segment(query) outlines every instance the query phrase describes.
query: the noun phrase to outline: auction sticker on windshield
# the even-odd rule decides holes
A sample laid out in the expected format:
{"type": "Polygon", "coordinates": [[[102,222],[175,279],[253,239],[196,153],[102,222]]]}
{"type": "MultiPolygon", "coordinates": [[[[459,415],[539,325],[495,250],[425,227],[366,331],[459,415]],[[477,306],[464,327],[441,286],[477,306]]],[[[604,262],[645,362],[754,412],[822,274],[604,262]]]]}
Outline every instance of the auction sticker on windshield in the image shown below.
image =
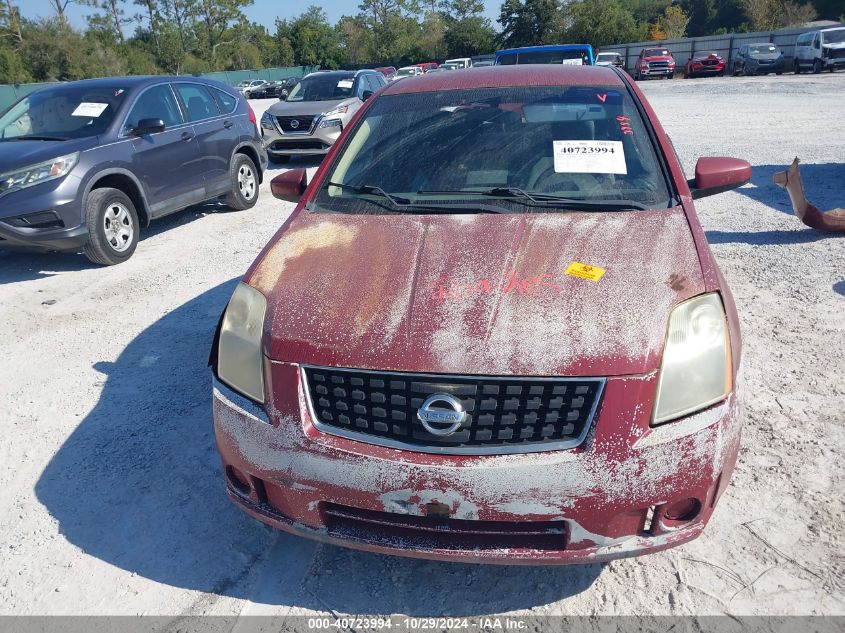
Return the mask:
{"type": "Polygon", "coordinates": [[[615,174],[627,174],[627,169],[622,141],[563,140],[554,140],[553,144],[554,170],[558,173],[592,173],[615,174]]]}
{"type": "Polygon", "coordinates": [[[106,103],[88,102],[81,102],[72,113],[72,116],[87,117],[99,117],[108,106],[106,103]]]}

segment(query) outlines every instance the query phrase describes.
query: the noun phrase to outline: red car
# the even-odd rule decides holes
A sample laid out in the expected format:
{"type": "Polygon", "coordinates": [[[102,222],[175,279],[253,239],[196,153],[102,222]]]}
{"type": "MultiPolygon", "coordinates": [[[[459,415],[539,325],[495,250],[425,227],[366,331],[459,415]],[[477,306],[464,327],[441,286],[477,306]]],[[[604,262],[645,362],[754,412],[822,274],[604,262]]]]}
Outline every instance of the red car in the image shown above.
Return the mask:
{"type": "Polygon", "coordinates": [[[726,60],[720,56],[715,52],[701,52],[688,59],[684,67],[684,78],[689,78],[699,76],[707,76],[711,75],[720,76],[724,76],[726,67],[726,60]]]}
{"type": "Polygon", "coordinates": [[[440,66],[435,62],[426,62],[424,63],[418,63],[413,65],[422,68],[424,74],[433,69],[436,69],[440,66]]]}
{"type": "Polygon", "coordinates": [[[238,507],[271,526],[320,541],[403,556],[495,563],[552,564],[601,561],[659,551],[701,535],[733,471],[741,435],[736,378],[740,362],[740,335],[734,302],[697,218],[693,199],[734,188],[750,180],[751,165],[732,158],[700,158],[694,180],[687,181],[669,139],[636,84],[617,68],[507,65],[465,73],[440,73],[388,85],[364,104],[307,185],[305,169],[291,169],[271,182],[275,197],[297,202],[296,208],[246,273],[223,315],[212,352],[215,433],[229,495],[238,507]]]}
{"type": "Polygon", "coordinates": [[[633,76],[637,80],[647,79],[651,77],[667,78],[672,78],[675,71],[676,63],[672,54],[667,48],[662,47],[650,48],[642,49],[635,63],[633,76]]]}

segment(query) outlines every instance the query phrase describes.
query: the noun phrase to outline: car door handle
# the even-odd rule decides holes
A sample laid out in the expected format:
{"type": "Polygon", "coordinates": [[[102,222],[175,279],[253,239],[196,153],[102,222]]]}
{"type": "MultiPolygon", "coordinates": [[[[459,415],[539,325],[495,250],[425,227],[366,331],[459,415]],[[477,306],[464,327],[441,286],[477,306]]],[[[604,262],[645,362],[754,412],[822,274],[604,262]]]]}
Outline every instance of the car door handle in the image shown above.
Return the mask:
{"type": "Polygon", "coordinates": [[[232,121],[228,120],[225,120],[223,123],[224,128],[228,129],[232,127],[234,125],[232,121]]]}
{"type": "Polygon", "coordinates": [[[189,141],[193,139],[195,136],[195,134],[191,132],[186,131],[181,134],[181,140],[185,141],[189,141]]]}

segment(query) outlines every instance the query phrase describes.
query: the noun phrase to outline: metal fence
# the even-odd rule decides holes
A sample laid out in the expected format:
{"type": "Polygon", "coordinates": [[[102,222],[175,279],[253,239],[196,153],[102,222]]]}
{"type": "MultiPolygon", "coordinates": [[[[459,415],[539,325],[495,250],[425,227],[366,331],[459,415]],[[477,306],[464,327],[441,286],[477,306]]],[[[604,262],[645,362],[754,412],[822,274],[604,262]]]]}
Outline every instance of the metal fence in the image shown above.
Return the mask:
{"type": "MultiPolygon", "coordinates": [[[[291,77],[300,77],[319,69],[319,66],[296,66],[294,67],[284,67],[237,71],[226,71],[202,74],[198,76],[216,80],[234,86],[243,81],[254,79],[264,79],[270,81],[275,81],[291,77]]],[[[27,84],[0,85],[0,112],[4,111],[9,106],[22,97],[40,88],[54,84],[48,83],[29,83],[27,84]]]]}
{"type": "MultiPolygon", "coordinates": [[[[689,58],[697,52],[714,51],[726,59],[729,70],[740,47],[746,44],[769,42],[779,47],[782,51],[786,60],[786,69],[791,71],[797,35],[805,32],[818,30],[820,27],[797,27],[764,32],[742,33],[735,33],[678,39],[620,44],[601,48],[601,52],[618,52],[624,56],[626,69],[630,72],[634,71],[635,64],[641,50],[650,47],[667,47],[673,54],[679,71],[689,58]]],[[[821,28],[831,28],[838,25],[829,25],[821,28]]]]}

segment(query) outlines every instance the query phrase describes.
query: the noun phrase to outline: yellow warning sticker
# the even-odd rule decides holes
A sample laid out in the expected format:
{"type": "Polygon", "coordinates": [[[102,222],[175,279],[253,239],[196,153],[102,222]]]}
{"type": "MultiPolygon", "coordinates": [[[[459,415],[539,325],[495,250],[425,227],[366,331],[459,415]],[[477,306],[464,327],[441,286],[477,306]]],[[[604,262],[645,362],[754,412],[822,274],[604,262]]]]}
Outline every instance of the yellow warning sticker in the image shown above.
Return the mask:
{"type": "Polygon", "coordinates": [[[579,262],[574,262],[565,270],[565,274],[596,282],[599,281],[606,271],[604,268],[581,263],[579,262]]]}

